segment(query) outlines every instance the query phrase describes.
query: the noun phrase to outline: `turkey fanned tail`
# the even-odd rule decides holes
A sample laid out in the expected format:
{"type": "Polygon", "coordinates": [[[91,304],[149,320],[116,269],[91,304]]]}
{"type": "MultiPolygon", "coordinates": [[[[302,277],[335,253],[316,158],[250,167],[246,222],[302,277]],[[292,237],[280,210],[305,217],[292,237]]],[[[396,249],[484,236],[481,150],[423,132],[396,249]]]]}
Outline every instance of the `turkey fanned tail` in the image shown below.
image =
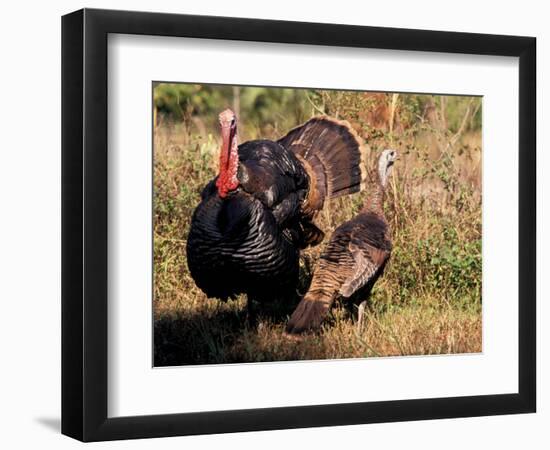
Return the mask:
{"type": "Polygon", "coordinates": [[[363,141],[347,121],[342,121],[326,116],[319,116],[311,119],[303,125],[292,130],[277,142],[296,155],[304,167],[308,175],[310,183],[305,209],[316,211],[321,209],[326,199],[357,192],[363,189],[367,175],[365,162],[367,149],[363,141]]]}

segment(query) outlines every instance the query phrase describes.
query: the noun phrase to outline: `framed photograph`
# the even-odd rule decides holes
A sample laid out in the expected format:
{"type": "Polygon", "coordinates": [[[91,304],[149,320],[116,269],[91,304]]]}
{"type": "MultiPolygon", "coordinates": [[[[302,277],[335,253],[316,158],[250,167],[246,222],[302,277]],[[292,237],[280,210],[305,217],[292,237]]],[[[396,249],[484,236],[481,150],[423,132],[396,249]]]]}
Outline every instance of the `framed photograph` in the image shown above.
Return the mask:
{"type": "Polygon", "coordinates": [[[84,9],[62,17],[62,433],[83,441],[92,441],[535,412],[536,384],[535,336],[536,186],[535,38],[325,24],[84,9]]]}

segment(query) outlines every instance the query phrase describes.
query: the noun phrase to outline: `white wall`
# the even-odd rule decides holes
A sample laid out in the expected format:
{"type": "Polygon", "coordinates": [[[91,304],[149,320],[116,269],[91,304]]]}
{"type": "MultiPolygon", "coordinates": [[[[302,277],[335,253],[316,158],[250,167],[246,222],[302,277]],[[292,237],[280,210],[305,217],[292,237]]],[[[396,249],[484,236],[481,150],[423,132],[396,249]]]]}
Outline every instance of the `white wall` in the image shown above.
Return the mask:
{"type": "MultiPolygon", "coordinates": [[[[4,448],[36,447],[75,448],[79,443],[59,435],[60,399],[60,36],[60,15],[82,7],[151,10],[171,12],[372,25],[536,36],[538,40],[538,67],[539,229],[549,225],[548,210],[543,211],[542,198],[548,198],[550,182],[542,181],[543,167],[550,171],[550,157],[541,150],[550,137],[542,112],[543,106],[549,107],[550,33],[544,2],[526,1],[485,3],[466,0],[459,2],[393,0],[384,2],[312,1],[281,0],[268,2],[223,1],[205,0],[190,2],[123,0],[105,2],[90,0],[86,3],[65,1],[51,2],[4,2],[0,19],[1,70],[0,121],[2,136],[0,147],[0,187],[2,210],[0,222],[0,299],[1,303],[0,334],[2,366],[0,388],[0,441],[4,448]],[[31,109],[35,117],[27,116],[31,109]]],[[[97,446],[179,448],[183,445],[194,448],[291,448],[301,445],[329,448],[348,446],[372,448],[456,448],[489,446],[493,448],[549,448],[550,390],[542,381],[539,385],[539,414],[528,415],[329,428],[136,441],[102,444],[97,446]]],[[[549,350],[550,331],[541,327],[549,318],[549,306],[539,300],[539,380],[549,379],[549,350]]],[[[550,250],[550,238],[539,234],[539,255],[550,250]]],[[[543,298],[550,288],[547,277],[539,283],[539,299],[543,298]]],[[[539,256],[539,275],[548,270],[548,258],[539,256]]]]}

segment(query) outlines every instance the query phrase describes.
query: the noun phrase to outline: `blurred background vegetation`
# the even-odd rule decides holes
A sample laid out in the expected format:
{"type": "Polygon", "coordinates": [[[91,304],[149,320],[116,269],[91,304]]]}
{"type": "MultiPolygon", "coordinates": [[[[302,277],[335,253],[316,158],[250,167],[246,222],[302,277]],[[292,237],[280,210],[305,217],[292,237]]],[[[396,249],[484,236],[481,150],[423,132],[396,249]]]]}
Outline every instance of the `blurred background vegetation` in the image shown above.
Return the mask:
{"type": "MultiPolygon", "coordinates": [[[[153,88],[154,128],[154,276],[155,365],[170,365],[423,354],[481,352],[481,136],[482,100],[478,97],[274,88],[159,83],[153,88]],[[230,106],[239,117],[239,137],[242,142],[257,138],[276,139],[314,115],[327,114],[348,121],[369,145],[368,167],[373,167],[379,151],[387,147],[396,148],[400,153],[388,190],[386,213],[392,229],[394,248],[386,273],[378,282],[371,297],[366,325],[360,333],[354,325],[355,311],[347,305],[337,305],[322,332],[296,342],[289,342],[282,335],[287,313],[292,312],[292,304],[276,318],[263,317],[257,328],[250,329],[245,321],[244,298],[226,302],[206,298],[190,278],[185,257],[185,245],[191,215],[199,201],[201,188],[217,173],[219,149],[218,113],[230,106]]],[[[357,213],[368,194],[364,193],[332,200],[317,221],[329,236],[337,226],[357,213]]],[[[322,244],[303,253],[300,291],[305,293],[318,257],[323,248],[322,244]]]]}
{"type": "MultiPolygon", "coordinates": [[[[239,131],[254,136],[279,130],[284,131],[305,121],[314,114],[327,114],[336,117],[344,113],[348,116],[352,114],[355,119],[361,119],[359,125],[366,131],[382,128],[388,130],[390,124],[382,97],[388,94],[370,93],[360,93],[352,91],[328,91],[324,90],[187,84],[175,83],[157,83],[154,87],[155,124],[172,124],[191,121],[197,127],[197,131],[217,130],[217,116],[224,108],[231,107],[241,119],[239,131]]],[[[418,94],[401,96],[394,112],[393,127],[396,132],[401,132],[419,121],[425,121],[430,125],[445,129],[449,133],[476,131],[481,130],[481,99],[461,96],[439,96],[418,94]],[[466,111],[470,106],[472,110],[468,113],[466,124],[462,124],[466,111]],[[470,101],[475,102],[473,109],[470,101]]],[[[243,140],[250,139],[243,136],[243,140]]]]}

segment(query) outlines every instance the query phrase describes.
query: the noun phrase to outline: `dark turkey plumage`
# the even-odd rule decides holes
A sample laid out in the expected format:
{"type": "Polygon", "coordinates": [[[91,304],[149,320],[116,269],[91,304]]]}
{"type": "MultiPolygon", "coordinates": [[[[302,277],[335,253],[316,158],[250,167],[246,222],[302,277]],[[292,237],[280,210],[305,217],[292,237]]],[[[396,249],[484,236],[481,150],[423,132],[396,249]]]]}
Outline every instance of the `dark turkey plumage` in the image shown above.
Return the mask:
{"type": "Polygon", "coordinates": [[[265,141],[251,141],[239,146],[239,170],[240,188],[222,199],[218,194],[214,182],[208,184],[202,194],[202,199],[193,216],[187,247],[189,267],[197,285],[210,297],[226,298],[245,292],[259,298],[279,295],[288,291],[295,285],[298,274],[298,264],[300,233],[299,209],[307,190],[307,177],[296,158],[287,150],[275,142],[265,141]]]}

